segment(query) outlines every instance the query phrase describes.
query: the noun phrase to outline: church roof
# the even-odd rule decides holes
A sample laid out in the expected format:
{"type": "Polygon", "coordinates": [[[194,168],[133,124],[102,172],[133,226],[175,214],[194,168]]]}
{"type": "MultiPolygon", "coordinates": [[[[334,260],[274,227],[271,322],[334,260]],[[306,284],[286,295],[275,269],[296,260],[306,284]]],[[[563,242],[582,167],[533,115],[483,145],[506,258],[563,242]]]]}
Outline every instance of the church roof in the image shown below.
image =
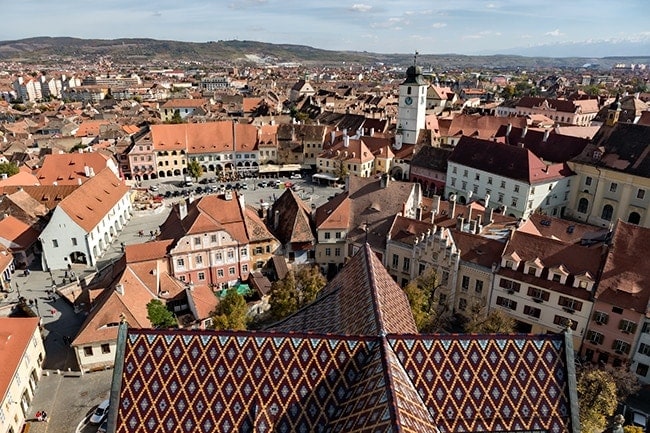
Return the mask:
{"type": "MultiPolygon", "coordinates": [[[[572,349],[564,344],[572,339],[569,335],[423,335],[389,332],[400,328],[387,325],[396,311],[391,305],[404,297],[387,302],[380,298],[397,287],[367,244],[350,261],[371,279],[383,281],[367,284],[378,290],[362,291],[371,297],[373,315],[365,320],[376,324],[357,333],[355,327],[334,333],[310,333],[296,320],[292,331],[203,331],[127,329],[124,324],[120,330],[109,425],[118,433],[196,431],[253,432],[259,431],[360,432],[539,431],[573,432],[575,390],[569,387],[569,377],[573,374],[572,349]]],[[[342,296],[343,292],[356,292],[359,281],[334,280],[324,290],[322,297],[339,296],[321,315],[328,316],[335,308],[355,307],[354,296],[342,296]]]]}

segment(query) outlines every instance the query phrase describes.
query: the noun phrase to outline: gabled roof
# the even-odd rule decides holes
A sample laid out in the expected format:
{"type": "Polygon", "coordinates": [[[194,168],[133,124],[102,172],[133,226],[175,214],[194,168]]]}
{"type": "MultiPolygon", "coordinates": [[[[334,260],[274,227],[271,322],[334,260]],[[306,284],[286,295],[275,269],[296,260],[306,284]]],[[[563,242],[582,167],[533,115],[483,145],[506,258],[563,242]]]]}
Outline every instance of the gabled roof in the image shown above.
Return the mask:
{"type": "Polygon", "coordinates": [[[156,151],[186,150],[189,154],[195,154],[234,151],[251,151],[256,148],[258,139],[257,127],[251,124],[235,123],[228,121],[220,121],[218,122],[151,125],[151,140],[156,151]]]}
{"type": "Polygon", "coordinates": [[[564,344],[571,335],[419,335],[388,332],[397,329],[405,332],[414,326],[405,295],[392,279],[367,244],[352,259],[339,275],[348,272],[347,278],[334,278],[314,303],[306,307],[310,314],[297,313],[279,324],[288,328],[281,331],[187,331],[120,329],[115,370],[118,374],[109,419],[119,433],[136,432],[145,424],[162,432],[176,431],[179,427],[211,431],[215,429],[234,431],[385,432],[485,431],[489,432],[541,430],[561,433],[576,431],[577,414],[572,412],[576,392],[569,385],[573,371],[573,355],[564,344]],[[335,333],[323,334],[321,329],[330,329],[335,333]],[[346,330],[363,333],[346,335],[346,330]]]}
{"type": "Polygon", "coordinates": [[[567,162],[581,153],[590,142],[587,138],[559,134],[535,130],[530,130],[526,129],[526,135],[523,134],[524,129],[512,127],[509,133],[507,126],[503,126],[497,131],[496,135],[501,142],[515,146],[522,145],[527,149],[533,152],[533,154],[547,162],[567,162]]]}
{"type": "Polygon", "coordinates": [[[547,165],[529,150],[521,147],[463,136],[454,149],[448,161],[508,178],[528,183],[532,185],[562,178],[573,174],[566,164],[557,164],[547,165]]]}
{"type": "Polygon", "coordinates": [[[17,186],[7,187],[3,190],[6,194],[10,194],[21,189],[37,201],[45,206],[49,210],[53,209],[66,197],[76,190],[80,186],[76,184],[74,185],[55,185],[17,186]]]}
{"type": "MultiPolygon", "coordinates": [[[[39,326],[40,317],[21,318],[5,317],[0,317],[0,365],[3,365],[0,369],[0,401],[9,402],[6,398],[9,387],[23,361],[23,357],[34,334],[39,326]]],[[[20,398],[13,395],[13,399],[20,398]]]]}
{"type": "Polygon", "coordinates": [[[29,248],[38,238],[39,232],[27,224],[13,216],[9,215],[0,220],[0,243],[3,239],[8,242],[4,245],[8,248],[13,251],[29,248]]]}
{"type": "Polygon", "coordinates": [[[95,228],[97,225],[116,204],[128,193],[130,189],[127,185],[117,178],[110,168],[105,168],[76,189],[76,190],[61,201],[58,206],[65,213],[78,225],[88,232],[95,228]]]}
{"type": "Polygon", "coordinates": [[[312,230],[311,213],[310,209],[294,191],[290,189],[286,189],[283,193],[272,205],[271,210],[272,229],[279,241],[283,244],[292,243],[296,244],[301,243],[311,243],[315,242],[315,237],[312,230]]]}
{"type": "Polygon", "coordinates": [[[47,155],[43,161],[42,166],[36,174],[41,185],[78,185],[79,181],[85,182],[92,177],[86,174],[86,170],[92,170],[93,174],[97,174],[107,167],[110,157],[101,152],[73,152],[75,153],[55,154],[47,155]]]}
{"type": "Polygon", "coordinates": [[[170,99],[165,102],[161,107],[161,109],[169,109],[192,108],[199,108],[206,104],[208,100],[200,98],[195,99],[183,98],[173,98],[175,99],[170,99]]]}
{"type": "Polygon", "coordinates": [[[650,242],[650,229],[627,223],[619,220],[616,224],[610,246],[595,296],[598,300],[627,309],[632,309],[641,314],[647,314],[650,298],[650,260],[647,259],[648,249],[650,242]]]}

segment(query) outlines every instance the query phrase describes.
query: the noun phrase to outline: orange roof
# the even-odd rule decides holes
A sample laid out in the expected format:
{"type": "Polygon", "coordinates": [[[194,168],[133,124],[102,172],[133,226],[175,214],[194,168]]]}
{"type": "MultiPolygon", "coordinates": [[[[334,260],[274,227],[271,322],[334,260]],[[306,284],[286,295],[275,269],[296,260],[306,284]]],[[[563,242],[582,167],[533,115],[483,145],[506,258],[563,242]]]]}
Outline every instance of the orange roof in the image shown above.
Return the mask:
{"type": "Polygon", "coordinates": [[[151,125],[151,131],[152,143],[156,151],[169,150],[186,150],[191,154],[236,151],[251,151],[257,148],[257,129],[255,125],[234,123],[227,121],[206,123],[195,124],[151,125]]]}
{"type": "MultiPolygon", "coordinates": [[[[14,318],[2,317],[0,320],[0,366],[0,390],[4,398],[12,380],[14,375],[17,371],[27,347],[38,327],[40,318],[14,318]]],[[[14,400],[20,396],[13,396],[14,400]]]]}
{"type": "Polygon", "coordinates": [[[85,230],[89,232],[94,228],[125,194],[129,192],[129,187],[119,180],[109,168],[105,168],[78,188],[72,193],[62,200],[59,206],[69,217],[85,230]]]}
{"type": "Polygon", "coordinates": [[[243,100],[242,108],[245,113],[252,112],[257,107],[258,107],[263,100],[263,98],[259,97],[244,97],[243,100]]]}
{"type": "Polygon", "coordinates": [[[7,248],[0,244],[0,273],[4,272],[13,261],[13,255],[7,248]]]}
{"type": "Polygon", "coordinates": [[[37,185],[39,185],[39,179],[28,171],[24,171],[20,170],[17,174],[10,176],[6,179],[0,181],[0,192],[4,186],[9,186],[37,185]]]}
{"type": "Polygon", "coordinates": [[[122,128],[127,134],[133,134],[137,133],[140,129],[137,125],[123,125],[122,128]]]}
{"type": "Polygon", "coordinates": [[[111,121],[102,119],[100,120],[84,120],[79,127],[74,137],[79,137],[98,136],[100,132],[100,127],[103,125],[107,125],[111,121]]]}
{"type": "Polygon", "coordinates": [[[30,226],[13,216],[10,215],[0,220],[0,243],[3,239],[7,241],[6,247],[14,250],[27,248],[37,240],[39,233],[30,226]]]}
{"type": "Polygon", "coordinates": [[[217,297],[210,287],[206,285],[196,285],[192,287],[192,289],[187,291],[187,295],[193,299],[197,315],[197,319],[201,320],[209,317],[211,312],[215,310],[219,302],[217,297]]]}
{"type": "Polygon", "coordinates": [[[94,173],[98,173],[108,166],[109,157],[101,152],[76,152],[74,153],[51,154],[45,157],[43,164],[37,175],[41,185],[51,185],[55,183],[58,185],[79,185],[79,178],[83,183],[90,178],[85,174],[86,167],[91,168],[94,173]]]}
{"type": "Polygon", "coordinates": [[[180,98],[176,99],[171,99],[167,101],[163,104],[161,108],[173,109],[180,108],[196,108],[201,107],[207,103],[207,100],[202,98],[198,99],[183,99],[180,98]]]}

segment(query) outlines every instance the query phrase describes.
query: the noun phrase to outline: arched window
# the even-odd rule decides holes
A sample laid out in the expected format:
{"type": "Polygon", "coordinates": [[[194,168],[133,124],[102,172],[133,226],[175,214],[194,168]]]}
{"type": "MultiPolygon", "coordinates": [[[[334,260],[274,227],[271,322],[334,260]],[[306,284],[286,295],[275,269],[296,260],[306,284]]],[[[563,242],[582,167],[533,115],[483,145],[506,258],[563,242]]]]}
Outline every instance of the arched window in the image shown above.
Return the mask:
{"type": "Polygon", "coordinates": [[[640,214],[636,212],[631,212],[628,218],[628,223],[634,224],[638,225],[640,222],[640,214]]]}
{"type": "Polygon", "coordinates": [[[579,201],[577,211],[580,213],[587,213],[587,211],[589,203],[587,199],[583,197],[579,201]]]}
{"type": "Polygon", "coordinates": [[[602,219],[609,221],[612,219],[613,213],[613,207],[610,205],[608,204],[603,207],[603,208],[601,216],[602,219]]]}

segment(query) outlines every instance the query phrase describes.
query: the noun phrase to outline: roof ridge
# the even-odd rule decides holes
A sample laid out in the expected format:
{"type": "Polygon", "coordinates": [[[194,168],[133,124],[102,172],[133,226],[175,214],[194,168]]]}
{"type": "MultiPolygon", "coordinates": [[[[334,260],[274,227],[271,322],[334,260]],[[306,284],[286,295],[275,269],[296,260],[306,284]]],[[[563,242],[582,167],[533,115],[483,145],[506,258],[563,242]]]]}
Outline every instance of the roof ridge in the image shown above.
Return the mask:
{"type": "Polygon", "coordinates": [[[365,243],[363,247],[366,262],[366,266],[365,268],[368,275],[368,285],[371,291],[371,301],[373,305],[374,314],[373,314],[376,324],[376,328],[380,337],[384,337],[386,335],[386,331],[384,327],[384,322],[382,309],[380,307],[380,303],[378,298],[377,283],[375,276],[374,268],[371,254],[373,254],[372,250],[369,244],[365,243]]]}

